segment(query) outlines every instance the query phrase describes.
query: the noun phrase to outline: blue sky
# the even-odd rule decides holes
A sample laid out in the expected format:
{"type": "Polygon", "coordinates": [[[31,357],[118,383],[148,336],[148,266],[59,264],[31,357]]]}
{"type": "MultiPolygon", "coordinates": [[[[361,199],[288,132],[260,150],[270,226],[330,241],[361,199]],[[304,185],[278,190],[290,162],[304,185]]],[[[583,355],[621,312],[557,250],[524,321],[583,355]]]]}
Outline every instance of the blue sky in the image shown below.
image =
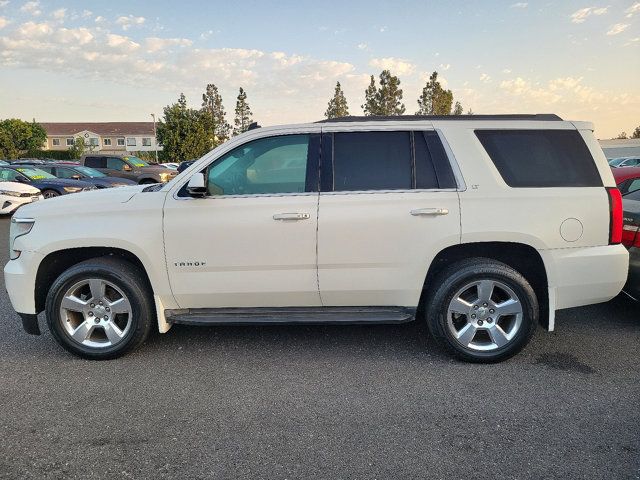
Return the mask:
{"type": "Polygon", "coordinates": [[[352,114],[359,114],[369,76],[387,68],[400,77],[408,114],[416,110],[416,100],[430,72],[436,70],[464,107],[478,113],[553,112],[567,118],[595,121],[598,137],[605,138],[640,125],[640,4],[637,0],[596,2],[590,0],[525,2],[345,1],[262,1],[222,2],[116,1],[104,2],[0,0],[0,116],[49,121],[147,120],[184,91],[191,106],[199,106],[201,93],[210,81],[220,86],[230,120],[238,87],[245,87],[256,119],[264,125],[316,120],[321,118],[336,81],[343,83],[352,114]]]}

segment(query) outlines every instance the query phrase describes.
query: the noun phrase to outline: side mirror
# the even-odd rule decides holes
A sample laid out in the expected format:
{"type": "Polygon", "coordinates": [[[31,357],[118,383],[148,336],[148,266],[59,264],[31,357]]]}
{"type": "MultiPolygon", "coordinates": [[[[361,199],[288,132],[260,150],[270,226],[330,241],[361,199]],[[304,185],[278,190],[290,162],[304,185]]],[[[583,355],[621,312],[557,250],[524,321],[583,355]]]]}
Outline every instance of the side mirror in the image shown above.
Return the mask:
{"type": "Polygon", "coordinates": [[[123,171],[127,171],[128,172],[132,170],[132,167],[128,164],[125,163],[123,166],[123,171]]]}
{"type": "Polygon", "coordinates": [[[197,197],[201,198],[206,196],[207,192],[204,174],[199,172],[194,174],[190,179],[187,186],[187,192],[193,197],[197,197]]]}
{"type": "Polygon", "coordinates": [[[81,175],[75,174],[70,178],[74,179],[79,180],[83,177],[79,176],[81,175]]]}

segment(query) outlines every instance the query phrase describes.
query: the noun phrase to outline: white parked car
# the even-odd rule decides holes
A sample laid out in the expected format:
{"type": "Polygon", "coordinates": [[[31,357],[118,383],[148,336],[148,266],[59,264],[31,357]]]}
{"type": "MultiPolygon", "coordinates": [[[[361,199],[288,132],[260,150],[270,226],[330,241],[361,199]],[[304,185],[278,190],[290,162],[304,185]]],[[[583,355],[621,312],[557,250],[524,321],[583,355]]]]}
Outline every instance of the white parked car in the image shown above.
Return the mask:
{"type": "Polygon", "coordinates": [[[60,198],[22,208],[11,222],[11,259],[5,267],[6,288],[27,332],[39,333],[36,314],[45,310],[49,329],[64,348],[86,358],[103,359],[120,356],[141,344],[154,324],[163,334],[174,324],[333,323],[396,323],[414,320],[426,321],[431,333],[461,359],[489,363],[510,357],[525,346],[539,323],[553,331],[556,310],[610,300],[620,292],[627,276],[628,252],[620,243],[622,231],[621,197],[590,123],[564,121],[553,114],[431,117],[357,117],[299,125],[253,129],[216,148],[167,184],[125,187],[60,198]]]}
{"type": "Polygon", "coordinates": [[[0,182],[0,215],[12,214],[21,206],[43,199],[40,190],[30,185],[16,182],[0,182]]]}

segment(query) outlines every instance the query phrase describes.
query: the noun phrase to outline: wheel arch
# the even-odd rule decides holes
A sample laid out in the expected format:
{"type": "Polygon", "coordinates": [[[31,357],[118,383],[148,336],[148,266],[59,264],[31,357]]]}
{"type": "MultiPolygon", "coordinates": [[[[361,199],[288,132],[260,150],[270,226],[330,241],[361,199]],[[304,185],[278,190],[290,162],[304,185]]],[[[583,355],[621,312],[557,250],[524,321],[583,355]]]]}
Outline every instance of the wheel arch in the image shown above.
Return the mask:
{"type": "Polygon", "coordinates": [[[443,249],[436,255],[430,265],[426,275],[424,285],[419,304],[419,310],[425,312],[425,305],[431,283],[438,274],[449,265],[460,260],[473,257],[482,257],[497,260],[510,266],[522,274],[532,286],[538,299],[540,312],[539,319],[542,326],[548,329],[550,316],[549,305],[548,274],[543,260],[537,249],[528,244],[512,242],[473,242],[453,245],[443,249]]]}

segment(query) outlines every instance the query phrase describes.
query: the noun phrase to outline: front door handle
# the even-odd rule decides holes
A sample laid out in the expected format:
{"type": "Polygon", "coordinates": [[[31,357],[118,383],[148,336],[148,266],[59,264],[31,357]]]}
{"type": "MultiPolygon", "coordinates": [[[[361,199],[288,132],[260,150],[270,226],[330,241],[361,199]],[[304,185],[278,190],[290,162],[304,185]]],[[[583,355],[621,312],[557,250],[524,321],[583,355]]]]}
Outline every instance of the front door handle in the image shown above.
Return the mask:
{"type": "Polygon", "coordinates": [[[280,213],[278,214],[274,214],[273,217],[274,220],[284,220],[282,221],[291,220],[305,220],[310,218],[310,214],[308,213],[280,213]]]}
{"type": "Polygon", "coordinates": [[[430,215],[428,216],[447,215],[449,212],[449,210],[445,208],[422,208],[416,209],[410,211],[411,215],[416,216],[423,216],[430,215]]]}

